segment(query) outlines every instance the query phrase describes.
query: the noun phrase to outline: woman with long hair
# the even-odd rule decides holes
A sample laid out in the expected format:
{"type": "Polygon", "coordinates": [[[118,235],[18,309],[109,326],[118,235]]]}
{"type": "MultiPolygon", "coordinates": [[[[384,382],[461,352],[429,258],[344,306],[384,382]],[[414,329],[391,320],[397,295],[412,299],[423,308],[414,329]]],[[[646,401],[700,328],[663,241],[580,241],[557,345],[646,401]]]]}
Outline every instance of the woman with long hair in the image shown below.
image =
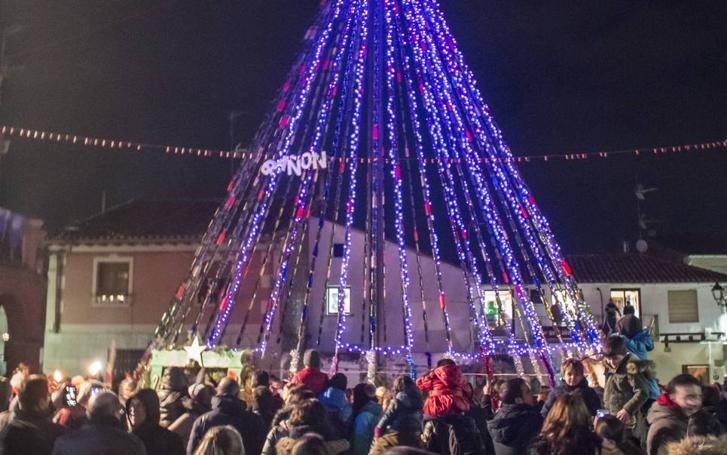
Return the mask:
{"type": "Polygon", "coordinates": [[[227,425],[214,427],[208,430],[194,454],[196,455],[245,455],[244,447],[241,436],[234,427],[227,425]]]}
{"type": "Polygon", "coordinates": [[[293,447],[305,434],[315,434],[321,437],[325,442],[327,452],[331,455],[335,455],[347,451],[350,446],[349,442],[345,439],[339,438],[332,429],[330,424],[324,406],[316,399],[310,399],[299,402],[293,409],[289,422],[290,425],[287,437],[282,438],[275,446],[275,453],[279,455],[293,451],[293,447]]]}
{"type": "Polygon", "coordinates": [[[560,396],[555,402],[543,424],[540,434],[531,445],[529,451],[530,455],[591,455],[600,453],[601,440],[591,429],[591,416],[582,398],[578,395],[567,393],[560,396]]]}

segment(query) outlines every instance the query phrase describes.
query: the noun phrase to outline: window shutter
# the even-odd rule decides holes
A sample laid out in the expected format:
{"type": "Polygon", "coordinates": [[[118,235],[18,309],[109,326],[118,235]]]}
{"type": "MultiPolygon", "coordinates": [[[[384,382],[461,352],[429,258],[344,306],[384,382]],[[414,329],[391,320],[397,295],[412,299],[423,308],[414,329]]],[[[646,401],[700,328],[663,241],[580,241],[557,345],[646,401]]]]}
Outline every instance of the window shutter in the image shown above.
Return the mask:
{"type": "Polygon", "coordinates": [[[675,290],[673,291],[668,291],[668,301],[669,323],[680,323],[699,322],[697,294],[696,290],[675,290]]]}

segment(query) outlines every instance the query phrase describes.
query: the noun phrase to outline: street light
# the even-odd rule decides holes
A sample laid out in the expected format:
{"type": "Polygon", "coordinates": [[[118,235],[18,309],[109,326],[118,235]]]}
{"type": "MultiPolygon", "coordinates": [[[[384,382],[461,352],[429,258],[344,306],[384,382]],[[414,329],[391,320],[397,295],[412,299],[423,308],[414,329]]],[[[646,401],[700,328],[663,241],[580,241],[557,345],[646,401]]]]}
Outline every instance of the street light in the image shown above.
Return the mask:
{"type": "Polygon", "coordinates": [[[712,288],[712,294],[714,299],[718,306],[723,307],[727,307],[727,295],[725,295],[725,290],[717,281],[712,288]]]}

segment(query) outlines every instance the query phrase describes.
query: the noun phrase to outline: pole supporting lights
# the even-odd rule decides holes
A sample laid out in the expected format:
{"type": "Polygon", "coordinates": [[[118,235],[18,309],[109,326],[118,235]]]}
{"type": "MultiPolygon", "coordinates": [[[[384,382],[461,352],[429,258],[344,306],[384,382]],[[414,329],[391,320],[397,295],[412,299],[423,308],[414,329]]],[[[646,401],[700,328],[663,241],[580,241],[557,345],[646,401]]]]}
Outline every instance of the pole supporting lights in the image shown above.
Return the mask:
{"type": "Polygon", "coordinates": [[[725,288],[720,285],[717,281],[712,288],[712,295],[715,301],[718,306],[723,308],[727,307],[727,296],[725,292],[725,288]]]}

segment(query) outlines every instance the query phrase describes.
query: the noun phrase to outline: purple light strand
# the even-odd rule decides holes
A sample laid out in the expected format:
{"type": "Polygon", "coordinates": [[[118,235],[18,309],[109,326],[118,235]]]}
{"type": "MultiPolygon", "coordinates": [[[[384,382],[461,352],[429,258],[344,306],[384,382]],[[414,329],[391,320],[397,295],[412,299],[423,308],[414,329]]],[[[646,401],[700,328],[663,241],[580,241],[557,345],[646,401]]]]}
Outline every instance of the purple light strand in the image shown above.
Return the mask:
{"type": "MultiPolygon", "coordinates": [[[[473,290],[466,271],[465,263],[469,262],[478,296],[482,296],[483,292],[480,283],[481,279],[476,262],[466,241],[461,241],[456,226],[461,226],[463,238],[467,235],[461,217],[455,192],[452,186],[450,166],[450,162],[444,163],[441,158],[437,163],[438,173],[444,189],[443,194],[450,218],[450,225],[464,276],[468,292],[467,300],[473,320],[477,324],[479,342],[482,349],[486,352],[494,352],[494,345],[488,326],[482,323],[472,296],[473,290]]],[[[412,42],[416,62],[415,69],[420,81],[420,89],[424,103],[425,110],[428,114],[428,125],[438,156],[442,157],[447,147],[441,131],[441,126],[436,119],[436,109],[434,101],[431,97],[432,88],[424,75],[426,71],[424,67],[425,60],[419,46],[412,42]]],[[[412,23],[410,8],[404,7],[404,15],[408,23],[412,23]]],[[[416,41],[416,34],[410,30],[412,41],[416,41]]]]}
{"type": "Polygon", "coordinates": [[[400,268],[402,303],[404,311],[404,330],[408,352],[407,359],[413,376],[416,376],[412,354],[414,343],[414,331],[412,321],[412,310],[409,300],[408,291],[410,281],[407,258],[407,247],[404,233],[402,184],[401,177],[401,171],[396,148],[398,143],[395,107],[395,89],[394,85],[395,73],[394,49],[393,42],[394,36],[392,20],[392,0],[385,0],[386,42],[386,72],[387,100],[386,109],[388,116],[388,126],[387,124],[389,142],[388,155],[391,166],[390,175],[394,182],[394,189],[395,199],[394,203],[396,236],[397,238],[400,268]]]}
{"type": "MultiPolygon", "coordinates": [[[[523,291],[522,282],[518,268],[508,242],[498,234],[497,239],[501,249],[505,255],[507,267],[516,293],[528,320],[537,346],[541,347],[545,345],[546,341],[544,336],[532,303],[523,291]]],[[[430,57],[430,61],[433,66],[431,73],[439,77],[443,80],[446,80],[436,52],[436,48],[432,46],[430,39],[427,47],[430,57]]],[[[426,31],[422,30],[422,46],[426,41],[426,31]]],[[[420,25],[425,23],[421,14],[417,14],[420,25]]],[[[411,7],[416,13],[416,8],[411,1],[406,1],[411,7]]],[[[484,190],[484,186],[479,184],[478,189],[484,190]]],[[[480,196],[485,195],[480,190],[480,196]]],[[[496,234],[499,230],[495,228],[496,234]]],[[[475,173],[476,178],[479,176],[475,173]]]]}
{"type": "MultiPolygon", "coordinates": [[[[219,314],[213,330],[207,342],[210,347],[215,345],[234,305],[234,298],[239,288],[242,271],[247,264],[251,246],[258,233],[262,216],[266,211],[271,195],[276,189],[280,174],[276,173],[268,180],[264,197],[264,201],[253,216],[251,223],[252,225],[246,240],[243,245],[240,256],[236,264],[233,282],[227,293],[227,304],[223,311],[219,314]]],[[[288,153],[297,124],[302,114],[313,80],[313,73],[319,67],[321,54],[324,46],[328,40],[334,24],[341,12],[341,7],[344,2],[343,0],[337,0],[334,10],[333,16],[323,32],[319,35],[312,60],[308,65],[306,71],[306,80],[295,107],[295,112],[288,125],[289,129],[283,147],[276,156],[279,157],[284,156],[288,153]]]]}
{"type": "MultiPolygon", "coordinates": [[[[266,350],[271,326],[277,309],[280,289],[286,278],[290,256],[294,250],[301,220],[308,219],[310,211],[305,210],[307,196],[311,180],[319,174],[314,171],[308,171],[303,184],[304,189],[298,196],[297,213],[295,219],[292,240],[285,252],[284,259],[274,286],[270,301],[269,308],[264,317],[264,331],[265,335],[260,346],[260,352],[264,355],[266,350]]],[[[327,124],[331,107],[335,98],[340,76],[339,70],[343,54],[339,52],[334,62],[333,79],[329,84],[324,104],[320,110],[318,119],[309,152],[316,152],[320,149],[321,140],[327,124]]],[[[350,27],[353,15],[354,7],[349,10],[346,23],[346,30],[350,27]]],[[[348,39],[347,32],[344,40],[348,39]]],[[[345,48],[346,41],[342,44],[345,48]]]]}
{"type": "Polygon", "coordinates": [[[357,182],[356,178],[362,100],[364,92],[364,73],[367,49],[368,29],[368,7],[365,3],[359,7],[360,34],[361,38],[355,70],[355,81],[354,108],[351,120],[352,130],[349,136],[349,148],[351,156],[349,163],[350,180],[349,185],[349,196],[346,209],[344,253],[342,260],[339,282],[337,327],[335,338],[335,353],[332,371],[337,371],[338,356],[339,350],[347,348],[341,340],[346,327],[346,315],[344,309],[345,289],[348,283],[348,271],[351,253],[352,232],[353,219],[355,208],[357,182]]]}
{"type": "Polygon", "coordinates": [[[540,212],[533,198],[519,173],[514,166],[511,152],[502,139],[502,134],[496,126],[483,99],[476,85],[473,74],[465,62],[463,56],[459,50],[437,3],[433,0],[429,0],[428,3],[431,9],[435,11],[440,23],[446,34],[445,37],[450,44],[449,46],[456,56],[457,62],[466,78],[466,88],[474,94],[473,98],[481,107],[480,111],[485,118],[505,158],[501,160],[508,168],[510,174],[515,181],[522,198],[523,204],[531,215],[531,219],[536,223],[542,234],[542,240],[548,248],[552,257],[557,263],[558,267],[555,268],[575,302],[581,307],[581,314],[586,320],[590,345],[596,350],[600,350],[600,342],[597,329],[592,315],[586,304],[576,295],[575,284],[571,277],[566,274],[562,266],[563,261],[559,246],[555,241],[546,219],[540,212]]]}
{"type": "Polygon", "coordinates": [[[406,42],[402,30],[398,30],[400,58],[403,62],[407,96],[409,109],[409,116],[413,125],[412,129],[415,140],[415,148],[422,192],[422,197],[433,256],[439,296],[439,304],[443,320],[448,351],[453,351],[449,314],[446,304],[446,296],[443,286],[443,278],[441,268],[441,257],[439,241],[439,237],[435,229],[435,216],[432,210],[431,191],[427,175],[426,160],[424,153],[423,140],[421,133],[421,126],[417,112],[417,101],[411,77],[410,61],[404,50],[406,42]]]}
{"type": "MultiPolygon", "coordinates": [[[[510,190],[506,176],[498,166],[497,164],[500,160],[492,159],[487,161],[493,169],[501,185],[494,184],[502,191],[507,193],[505,200],[510,201],[510,205],[525,233],[532,250],[535,253],[537,262],[540,268],[552,284],[553,280],[552,273],[540,255],[540,251],[537,242],[530,231],[530,225],[521,212],[521,206],[510,190]]],[[[456,70],[456,66],[452,61],[447,46],[442,45],[446,58],[448,59],[454,81],[454,85],[461,88],[461,76],[456,70]]],[[[473,115],[468,97],[465,95],[460,98],[473,119],[475,124],[475,130],[479,138],[484,136],[476,114],[473,115]]],[[[578,341],[580,336],[566,311],[566,316],[573,338],[578,341]]],[[[438,22],[434,22],[434,29],[441,35],[438,22]]],[[[523,250],[523,254],[527,262],[527,253],[523,250]]],[[[451,48],[456,49],[455,45],[450,45],[451,48]]],[[[479,165],[479,159],[477,162],[475,166],[479,165]]],[[[511,168],[511,173],[516,171],[511,168]]],[[[509,218],[510,213],[506,212],[509,218]]]]}
{"type": "MultiPolygon", "coordinates": [[[[306,323],[316,267],[327,209],[328,199],[335,173],[329,170],[326,175],[325,188],[320,201],[320,211],[315,242],[312,252],[313,257],[311,261],[301,315],[297,342],[290,368],[300,363],[301,352],[305,334],[306,323]]],[[[334,133],[334,141],[332,147],[332,162],[338,155],[339,150],[338,144],[344,117],[352,58],[348,57],[341,90],[341,94],[334,133]]],[[[350,56],[354,52],[355,41],[351,35],[354,15],[349,15],[344,32],[346,36],[348,44],[341,46],[341,51],[334,62],[332,71],[338,74],[344,55],[350,56]]],[[[326,284],[330,275],[330,271],[333,241],[330,242],[329,255],[326,284]]],[[[329,86],[329,96],[335,97],[338,88],[338,84],[329,86]]],[[[342,175],[337,183],[336,193],[340,192],[342,175]]],[[[322,308],[321,318],[325,312],[322,308]]],[[[334,200],[339,198],[334,196],[334,200]]],[[[332,234],[334,230],[332,225],[332,234]]]]}

